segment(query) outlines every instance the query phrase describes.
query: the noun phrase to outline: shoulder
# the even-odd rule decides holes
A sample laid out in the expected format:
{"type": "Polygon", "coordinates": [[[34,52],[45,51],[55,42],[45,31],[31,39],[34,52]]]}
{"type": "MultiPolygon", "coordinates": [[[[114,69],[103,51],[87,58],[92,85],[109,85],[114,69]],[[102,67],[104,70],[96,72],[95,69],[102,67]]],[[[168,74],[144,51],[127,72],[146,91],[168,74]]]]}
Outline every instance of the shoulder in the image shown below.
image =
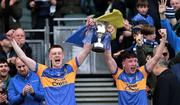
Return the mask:
{"type": "Polygon", "coordinates": [[[153,16],[148,15],[147,14],[148,18],[154,19],[151,17],[153,16]]]}
{"type": "Polygon", "coordinates": [[[31,77],[38,77],[38,75],[34,72],[30,70],[29,71],[29,75],[30,73],[31,77]]]}
{"type": "Polygon", "coordinates": [[[10,78],[10,82],[15,83],[17,82],[20,77],[20,75],[16,74],[14,77],[10,78]]]}
{"type": "Polygon", "coordinates": [[[133,18],[134,19],[142,17],[138,12],[133,18]]]}

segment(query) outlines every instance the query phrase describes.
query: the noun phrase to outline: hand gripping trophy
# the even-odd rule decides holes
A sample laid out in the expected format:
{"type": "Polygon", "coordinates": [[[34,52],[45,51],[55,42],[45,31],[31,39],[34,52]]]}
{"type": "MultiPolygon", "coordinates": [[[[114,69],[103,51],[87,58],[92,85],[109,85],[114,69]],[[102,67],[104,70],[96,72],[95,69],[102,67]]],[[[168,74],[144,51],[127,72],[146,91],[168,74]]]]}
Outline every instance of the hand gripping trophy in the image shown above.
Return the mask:
{"type": "Polygon", "coordinates": [[[91,28],[93,28],[93,36],[97,37],[95,38],[96,40],[93,38],[92,39],[93,46],[92,51],[99,52],[99,53],[104,52],[106,47],[107,47],[105,43],[109,41],[106,41],[106,39],[115,39],[116,37],[116,29],[119,28],[123,27],[123,18],[122,13],[118,10],[114,9],[111,13],[108,13],[94,19],[90,18],[91,17],[87,18],[86,25],[84,26],[82,26],[69,37],[66,41],[66,42],[74,44],[74,45],[82,47],[83,45],[84,34],[85,35],[87,35],[88,32],[92,31],[91,28]],[[86,34],[83,33],[85,32],[86,34]]]}

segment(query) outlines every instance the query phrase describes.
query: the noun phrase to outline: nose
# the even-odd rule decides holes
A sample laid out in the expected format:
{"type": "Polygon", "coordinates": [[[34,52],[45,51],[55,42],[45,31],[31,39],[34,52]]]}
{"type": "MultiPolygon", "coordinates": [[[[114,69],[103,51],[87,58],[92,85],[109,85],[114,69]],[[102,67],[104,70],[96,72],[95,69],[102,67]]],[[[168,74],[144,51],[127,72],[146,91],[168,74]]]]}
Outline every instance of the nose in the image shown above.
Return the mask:
{"type": "Polygon", "coordinates": [[[135,62],[134,60],[132,63],[132,66],[136,66],[137,64],[136,60],[135,62]]]}
{"type": "Polygon", "coordinates": [[[22,67],[18,69],[20,69],[20,71],[24,71],[24,68],[22,67]]]}

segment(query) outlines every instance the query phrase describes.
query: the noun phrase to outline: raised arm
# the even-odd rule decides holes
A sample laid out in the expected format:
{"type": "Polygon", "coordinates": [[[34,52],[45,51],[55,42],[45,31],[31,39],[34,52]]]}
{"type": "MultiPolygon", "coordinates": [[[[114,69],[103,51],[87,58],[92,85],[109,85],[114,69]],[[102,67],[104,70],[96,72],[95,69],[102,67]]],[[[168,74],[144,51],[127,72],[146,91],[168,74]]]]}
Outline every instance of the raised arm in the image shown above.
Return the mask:
{"type": "Polygon", "coordinates": [[[111,51],[106,50],[104,54],[105,62],[106,62],[109,69],[111,73],[115,72],[116,68],[117,70],[117,65],[113,57],[112,56],[111,51]]]}
{"type": "Polygon", "coordinates": [[[10,40],[13,47],[15,51],[18,56],[31,70],[35,71],[36,66],[36,62],[30,58],[26,56],[22,49],[18,46],[17,42],[13,39],[13,32],[10,32],[10,31],[14,31],[12,30],[11,29],[8,34],[7,35],[10,40]]]}
{"type": "Polygon", "coordinates": [[[159,12],[161,20],[164,19],[166,19],[165,13],[166,9],[167,0],[160,0],[159,5],[159,12]]]}
{"type": "Polygon", "coordinates": [[[22,49],[18,46],[17,42],[13,39],[12,38],[11,43],[16,53],[21,60],[32,70],[35,71],[36,66],[36,62],[30,58],[26,56],[22,49]]]}
{"type": "Polygon", "coordinates": [[[159,41],[161,41],[159,46],[157,47],[153,57],[146,63],[146,69],[150,72],[151,72],[161,57],[163,53],[163,51],[165,47],[166,37],[167,33],[165,32],[159,32],[162,37],[163,38],[159,41]]]}
{"type": "Polygon", "coordinates": [[[104,43],[105,51],[104,55],[105,61],[106,62],[111,73],[114,73],[115,71],[118,67],[113,57],[112,58],[111,49],[111,43],[110,45],[111,41],[111,34],[113,33],[114,29],[114,27],[110,27],[106,30],[108,31],[107,34],[104,39],[104,43]]]}
{"type": "Polygon", "coordinates": [[[179,48],[180,40],[180,39],[173,30],[172,27],[169,22],[166,18],[165,14],[166,8],[166,4],[167,0],[161,0],[161,3],[159,3],[159,12],[161,20],[161,25],[162,27],[167,29],[167,38],[168,42],[175,51],[177,54],[180,50],[180,46],[179,48]]]}
{"type": "Polygon", "coordinates": [[[78,55],[77,58],[79,65],[81,65],[88,55],[90,53],[91,49],[91,43],[85,43],[82,50],[81,51],[78,55]]]}
{"type": "Polygon", "coordinates": [[[95,29],[96,28],[92,28],[95,26],[95,21],[90,17],[88,17],[87,20],[86,24],[87,30],[85,34],[85,38],[83,40],[84,45],[82,50],[81,51],[77,56],[77,58],[79,65],[81,65],[88,55],[90,53],[91,49],[91,43],[92,39],[95,29]]]}

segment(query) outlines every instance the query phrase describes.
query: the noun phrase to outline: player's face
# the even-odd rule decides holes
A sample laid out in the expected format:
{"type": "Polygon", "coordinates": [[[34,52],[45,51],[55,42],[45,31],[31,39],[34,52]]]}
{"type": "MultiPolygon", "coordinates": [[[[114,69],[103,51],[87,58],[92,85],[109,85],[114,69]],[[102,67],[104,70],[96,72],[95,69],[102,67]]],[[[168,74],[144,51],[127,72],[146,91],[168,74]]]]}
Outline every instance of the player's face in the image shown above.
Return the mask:
{"type": "Polygon", "coordinates": [[[8,75],[9,68],[7,63],[0,63],[0,76],[5,77],[8,75]]]}
{"type": "Polygon", "coordinates": [[[139,6],[137,9],[140,14],[146,15],[148,10],[148,6],[139,6]]]}
{"type": "Polygon", "coordinates": [[[127,74],[134,74],[136,71],[138,66],[136,65],[138,65],[138,61],[137,58],[128,58],[124,60],[123,63],[123,68],[127,74]]]}
{"type": "Polygon", "coordinates": [[[16,68],[18,73],[23,76],[27,76],[28,72],[29,72],[29,68],[18,58],[16,60],[16,68]]]}
{"type": "Polygon", "coordinates": [[[52,64],[52,67],[55,68],[61,67],[62,62],[64,58],[64,53],[61,48],[55,48],[51,49],[51,50],[49,54],[49,58],[52,64]]]}

